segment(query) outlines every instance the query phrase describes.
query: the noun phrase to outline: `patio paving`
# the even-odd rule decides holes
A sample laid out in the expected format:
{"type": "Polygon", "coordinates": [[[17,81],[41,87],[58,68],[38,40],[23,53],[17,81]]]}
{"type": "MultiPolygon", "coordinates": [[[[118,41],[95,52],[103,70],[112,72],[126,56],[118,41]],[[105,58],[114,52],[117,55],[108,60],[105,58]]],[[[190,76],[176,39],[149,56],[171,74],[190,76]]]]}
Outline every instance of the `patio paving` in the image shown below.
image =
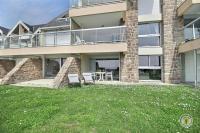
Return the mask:
{"type": "MultiPolygon", "coordinates": [[[[123,85],[121,86],[128,85],[172,85],[174,84],[169,84],[163,83],[160,81],[141,81],[138,83],[129,83],[117,81],[96,81],[95,84],[106,85],[120,85],[118,86],[123,85]]],[[[35,80],[24,82],[19,83],[15,84],[11,84],[15,86],[20,86],[35,87],[40,87],[53,88],[53,80],[55,79],[38,79],[40,80],[35,80]]],[[[82,82],[83,84],[83,81],[82,82]]]]}
{"type": "Polygon", "coordinates": [[[173,84],[167,84],[160,81],[141,81],[138,83],[131,83],[116,81],[96,81],[95,84],[111,85],[175,85],[173,84]]]}
{"type": "Polygon", "coordinates": [[[16,86],[20,86],[35,87],[43,87],[52,88],[53,86],[53,80],[55,79],[40,79],[38,80],[34,80],[30,81],[22,82],[16,84],[12,84],[12,85],[16,86]]]}

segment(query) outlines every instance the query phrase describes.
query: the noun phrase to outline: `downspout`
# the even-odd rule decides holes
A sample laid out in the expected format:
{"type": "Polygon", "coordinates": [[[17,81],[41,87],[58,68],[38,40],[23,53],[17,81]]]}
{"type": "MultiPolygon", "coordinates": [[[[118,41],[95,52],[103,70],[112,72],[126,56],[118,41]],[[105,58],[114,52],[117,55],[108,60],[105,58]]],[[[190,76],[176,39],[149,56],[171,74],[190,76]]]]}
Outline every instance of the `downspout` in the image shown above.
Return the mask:
{"type": "Polygon", "coordinates": [[[195,75],[195,87],[197,87],[197,77],[198,79],[197,74],[197,50],[194,50],[194,69],[195,73],[194,71],[195,75]]]}

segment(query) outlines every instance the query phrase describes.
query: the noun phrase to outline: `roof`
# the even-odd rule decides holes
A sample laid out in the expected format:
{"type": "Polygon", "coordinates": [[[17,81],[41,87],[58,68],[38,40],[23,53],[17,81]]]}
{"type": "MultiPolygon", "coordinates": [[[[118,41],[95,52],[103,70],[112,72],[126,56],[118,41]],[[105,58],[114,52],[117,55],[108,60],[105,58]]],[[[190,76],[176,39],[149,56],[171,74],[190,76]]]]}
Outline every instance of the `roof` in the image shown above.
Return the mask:
{"type": "Polygon", "coordinates": [[[68,10],[64,12],[55,18],[45,25],[45,27],[62,26],[60,25],[69,25],[70,23],[70,22],[66,20],[69,16],[69,11],[68,10]]]}
{"type": "Polygon", "coordinates": [[[2,31],[4,35],[7,35],[9,31],[10,30],[4,27],[0,26],[0,30],[2,31]]]}
{"type": "Polygon", "coordinates": [[[67,19],[69,16],[69,12],[68,10],[64,12],[49,22],[50,23],[44,24],[34,25],[30,25],[22,21],[18,21],[18,23],[9,31],[7,28],[6,32],[7,36],[8,36],[14,31],[16,27],[20,24],[29,31],[33,32],[31,33],[37,32],[37,31],[39,28],[48,27],[46,28],[51,27],[62,26],[69,25],[70,23],[67,19]]]}

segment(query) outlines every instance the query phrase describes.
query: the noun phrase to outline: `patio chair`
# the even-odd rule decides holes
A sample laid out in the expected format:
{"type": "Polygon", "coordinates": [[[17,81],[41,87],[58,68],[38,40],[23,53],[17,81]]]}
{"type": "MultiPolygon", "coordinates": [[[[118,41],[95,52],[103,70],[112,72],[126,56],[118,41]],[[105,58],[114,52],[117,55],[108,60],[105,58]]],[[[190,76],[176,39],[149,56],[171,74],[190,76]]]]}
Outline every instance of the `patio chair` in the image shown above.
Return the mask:
{"type": "Polygon", "coordinates": [[[113,73],[111,72],[106,72],[105,75],[106,80],[108,80],[110,78],[112,82],[113,80],[113,73]]]}
{"type": "Polygon", "coordinates": [[[77,45],[86,44],[85,41],[86,40],[81,40],[79,36],[76,36],[76,41],[74,45],[77,45]]]}
{"type": "Polygon", "coordinates": [[[78,74],[68,74],[69,85],[77,85],[81,86],[81,82],[79,78],[78,74]]]}
{"type": "Polygon", "coordinates": [[[93,74],[91,73],[83,73],[82,75],[84,79],[84,84],[94,84],[95,82],[95,80],[93,78],[93,74]]]}

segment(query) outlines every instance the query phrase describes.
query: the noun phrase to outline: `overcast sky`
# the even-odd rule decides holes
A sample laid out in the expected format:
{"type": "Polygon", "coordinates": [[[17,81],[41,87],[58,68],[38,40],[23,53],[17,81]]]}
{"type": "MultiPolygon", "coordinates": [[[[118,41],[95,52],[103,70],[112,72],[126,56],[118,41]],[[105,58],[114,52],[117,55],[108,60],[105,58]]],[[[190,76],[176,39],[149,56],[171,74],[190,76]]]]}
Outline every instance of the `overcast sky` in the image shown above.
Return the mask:
{"type": "Polygon", "coordinates": [[[31,25],[38,24],[43,24],[48,22],[55,17],[59,15],[63,12],[67,10],[69,5],[69,0],[0,0],[0,26],[5,26],[3,27],[11,28],[20,20],[21,20],[31,25]]]}

